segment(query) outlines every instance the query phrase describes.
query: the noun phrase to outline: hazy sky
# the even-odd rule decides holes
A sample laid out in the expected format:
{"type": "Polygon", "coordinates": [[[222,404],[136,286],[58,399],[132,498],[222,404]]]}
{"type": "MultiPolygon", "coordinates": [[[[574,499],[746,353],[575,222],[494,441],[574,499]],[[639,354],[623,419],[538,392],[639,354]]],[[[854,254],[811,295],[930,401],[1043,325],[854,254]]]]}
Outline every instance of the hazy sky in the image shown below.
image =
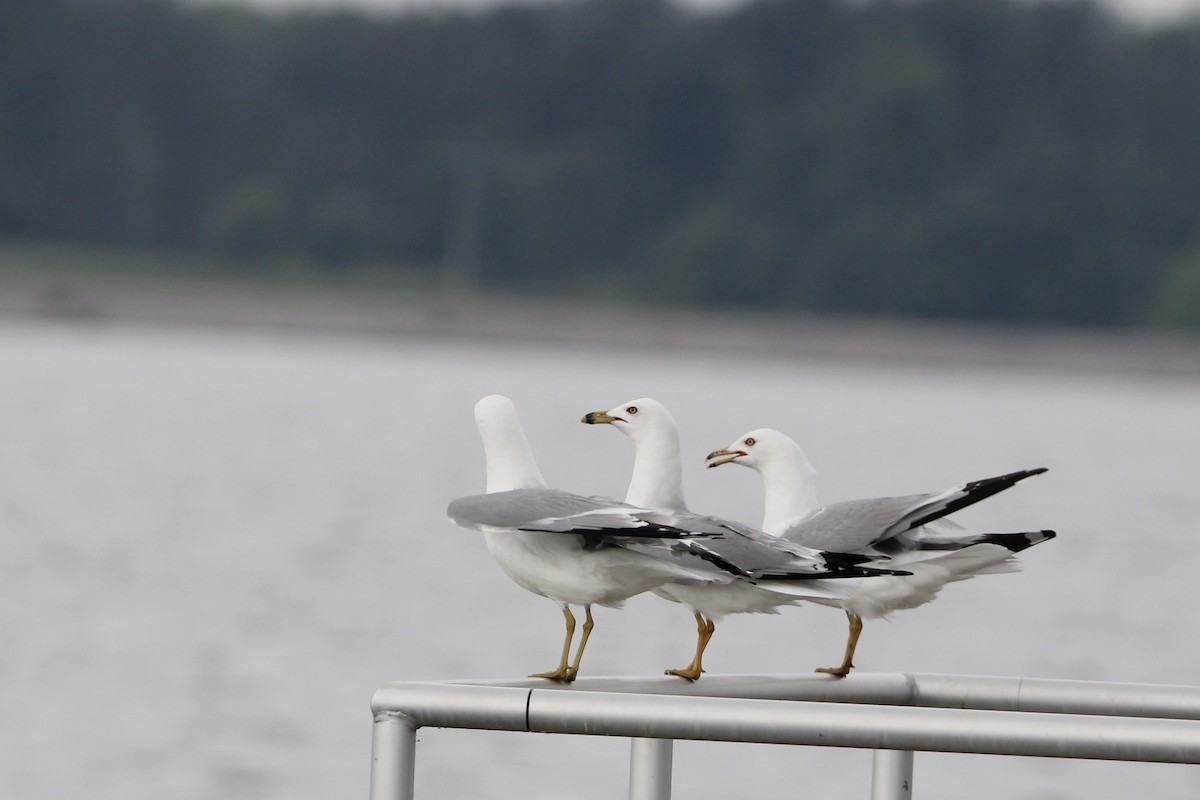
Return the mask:
{"type": "MultiPolygon", "coordinates": [[[[502,2],[522,2],[532,4],[551,2],[556,0],[188,0],[199,4],[230,3],[251,5],[266,9],[281,10],[308,8],[352,7],[381,12],[421,9],[454,9],[487,7],[502,2]]],[[[1200,15],[1200,0],[1095,0],[1103,5],[1113,9],[1125,17],[1142,23],[1159,24],[1174,21],[1190,15],[1200,15]]],[[[701,8],[724,8],[745,0],[676,0],[686,5],[701,8]]]]}

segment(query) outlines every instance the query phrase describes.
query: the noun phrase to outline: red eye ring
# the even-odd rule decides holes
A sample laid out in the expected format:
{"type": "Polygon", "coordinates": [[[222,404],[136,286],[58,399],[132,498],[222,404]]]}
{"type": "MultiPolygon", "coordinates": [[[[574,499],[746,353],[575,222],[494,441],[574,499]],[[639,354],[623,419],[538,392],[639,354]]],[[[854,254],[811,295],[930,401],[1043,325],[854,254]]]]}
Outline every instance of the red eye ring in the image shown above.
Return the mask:
{"type": "Polygon", "coordinates": [[[629,406],[625,411],[631,415],[636,415],[639,411],[638,406],[629,406]]]}

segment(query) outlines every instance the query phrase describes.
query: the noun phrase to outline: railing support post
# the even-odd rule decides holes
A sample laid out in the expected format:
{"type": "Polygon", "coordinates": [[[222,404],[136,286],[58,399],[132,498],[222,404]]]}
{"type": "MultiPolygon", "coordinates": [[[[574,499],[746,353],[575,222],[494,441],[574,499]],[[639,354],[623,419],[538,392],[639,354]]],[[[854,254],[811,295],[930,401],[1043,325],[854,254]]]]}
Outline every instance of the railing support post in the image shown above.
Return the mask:
{"type": "Polygon", "coordinates": [[[672,788],[673,739],[632,738],[631,746],[629,792],[629,800],[670,800],[672,788]]]}
{"type": "Polygon", "coordinates": [[[885,750],[875,750],[873,756],[872,785],[871,800],[912,800],[913,753],[909,751],[885,750]]]}
{"type": "Polygon", "coordinates": [[[416,726],[401,714],[390,712],[380,712],[375,717],[372,740],[372,763],[370,781],[370,800],[413,800],[416,750],[416,726]]]}

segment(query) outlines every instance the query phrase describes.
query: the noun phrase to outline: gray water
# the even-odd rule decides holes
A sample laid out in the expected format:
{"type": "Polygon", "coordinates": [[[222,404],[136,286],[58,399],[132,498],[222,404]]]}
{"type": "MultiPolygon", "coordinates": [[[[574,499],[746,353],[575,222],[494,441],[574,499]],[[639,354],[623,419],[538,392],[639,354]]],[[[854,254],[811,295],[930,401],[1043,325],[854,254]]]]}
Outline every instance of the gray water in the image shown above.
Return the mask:
{"type": "MultiPolygon", "coordinates": [[[[444,521],[447,500],[483,489],[483,462],[470,411],[479,396],[496,391],[513,396],[548,480],[571,491],[624,495],[631,445],[615,431],[578,424],[581,414],[647,394],[672,407],[683,433],[687,491],[693,508],[753,521],[762,513],[757,475],[735,467],[703,471],[702,456],[752,427],[775,426],[796,436],[819,468],[823,500],[930,490],[1023,467],[1048,466],[1051,471],[958,516],[973,529],[1056,528],[1061,538],[1025,553],[1025,571],[950,586],[936,603],[867,626],[856,662],[861,670],[994,674],[1174,684],[1200,684],[1200,625],[1197,621],[1200,515],[1200,380],[1081,374],[697,357],[628,350],[577,350],[251,333],[7,323],[0,328],[0,792],[4,798],[360,798],[368,791],[371,691],[389,680],[515,678],[552,666],[560,643],[561,617],[555,606],[512,585],[491,562],[481,539],[444,521]]],[[[419,749],[419,798],[614,798],[625,793],[628,748],[621,740],[426,730],[419,749]]],[[[1200,773],[1187,767],[921,754],[915,763],[917,796],[924,798],[1195,797],[1200,773]]],[[[868,797],[869,752],[679,742],[674,783],[679,798],[868,797]]],[[[778,616],[732,616],[720,626],[705,662],[711,672],[804,672],[837,661],[845,632],[840,611],[802,607],[778,616]]],[[[621,612],[601,609],[584,671],[592,675],[653,675],[689,661],[695,626],[683,608],[640,596],[621,612]]]]}

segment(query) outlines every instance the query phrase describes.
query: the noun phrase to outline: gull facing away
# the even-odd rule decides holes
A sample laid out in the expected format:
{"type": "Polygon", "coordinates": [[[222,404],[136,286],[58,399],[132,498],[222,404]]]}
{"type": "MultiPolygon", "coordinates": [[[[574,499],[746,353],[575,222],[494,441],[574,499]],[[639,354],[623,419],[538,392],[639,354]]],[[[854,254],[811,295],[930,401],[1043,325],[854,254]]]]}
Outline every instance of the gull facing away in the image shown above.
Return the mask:
{"type": "Polygon", "coordinates": [[[835,549],[890,559],[891,566],[912,574],[864,581],[850,597],[833,601],[814,599],[818,603],[841,607],[849,619],[849,634],[842,665],[816,671],[843,678],[850,670],[864,619],[885,617],[892,611],[917,607],[931,601],[945,584],[982,574],[1018,571],[1020,567],[1013,554],[1057,536],[1049,530],[1018,533],[944,534],[931,532],[924,526],[1009,488],[1025,478],[1045,472],[1045,468],[1025,470],[959,485],[938,493],[844,501],[823,507],[816,497],[815,470],[799,444],[781,432],[767,428],[750,431],[725,449],[714,451],[705,458],[709,468],[732,463],[752,468],[762,476],[765,494],[763,531],[809,547],[835,549]]]}
{"type": "Polygon", "coordinates": [[[678,579],[724,583],[738,579],[772,575],[801,579],[831,571],[814,561],[752,560],[756,553],[722,527],[687,530],[656,520],[652,511],[605,498],[586,497],[548,488],[537,466],[511,400],[496,394],[481,399],[475,406],[475,418],[483,442],[487,466],[486,494],[458,498],[449,504],[446,515],[460,527],[483,531],[490,552],[507,575],[526,590],[555,601],[562,608],[567,630],[558,667],[532,676],[566,683],[575,680],[593,626],[592,604],[619,608],[625,599],[678,579]],[[584,606],[586,616],[575,659],[568,664],[576,621],[569,606],[584,606]]]}
{"type": "Polygon", "coordinates": [[[706,561],[691,569],[666,548],[639,552],[622,545],[620,536],[642,537],[657,546],[656,537],[678,540],[684,532],[639,518],[638,509],[613,501],[580,496],[548,488],[535,461],[511,399],[492,394],[477,401],[474,412],[486,455],[486,494],[456,499],[450,503],[446,514],[458,526],[483,531],[487,547],[504,572],[521,587],[559,603],[566,622],[566,634],[558,667],[532,676],[566,683],[575,680],[593,624],[592,604],[618,607],[628,598],[684,575],[704,581],[710,573],[706,561]],[[573,663],[567,664],[577,622],[569,606],[582,605],[586,611],[582,635],[573,663]]]}
{"type": "Polygon", "coordinates": [[[685,605],[692,611],[697,624],[697,643],[694,658],[686,668],[669,670],[665,673],[694,681],[703,673],[702,658],[720,617],[733,613],[778,613],[778,607],[815,599],[836,603],[850,598],[861,581],[878,579],[861,576],[884,574],[868,566],[852,566],[868,560],[821,552],[768,536],[761,532],[732,521],[695,514],[687,508],[683,496],[679,436],[673,417],[661,403],[649,398],[636,399],[606,411],[591,412],[583,417],[584,424],[609,424],[629,437],[634,443],[635,454],[633,471],[626,499],[628,504],[656,510],[655,521],[690,530],[727,530],[739,533],[742,548],[753,548],[755,555],[741,554],[757,563],[771,563],[782,569],[799,558],[822,567],[828,576],[804,581],[741,578],[722,584],[681,579],[652,590],[660,597],[685,605]]]}

